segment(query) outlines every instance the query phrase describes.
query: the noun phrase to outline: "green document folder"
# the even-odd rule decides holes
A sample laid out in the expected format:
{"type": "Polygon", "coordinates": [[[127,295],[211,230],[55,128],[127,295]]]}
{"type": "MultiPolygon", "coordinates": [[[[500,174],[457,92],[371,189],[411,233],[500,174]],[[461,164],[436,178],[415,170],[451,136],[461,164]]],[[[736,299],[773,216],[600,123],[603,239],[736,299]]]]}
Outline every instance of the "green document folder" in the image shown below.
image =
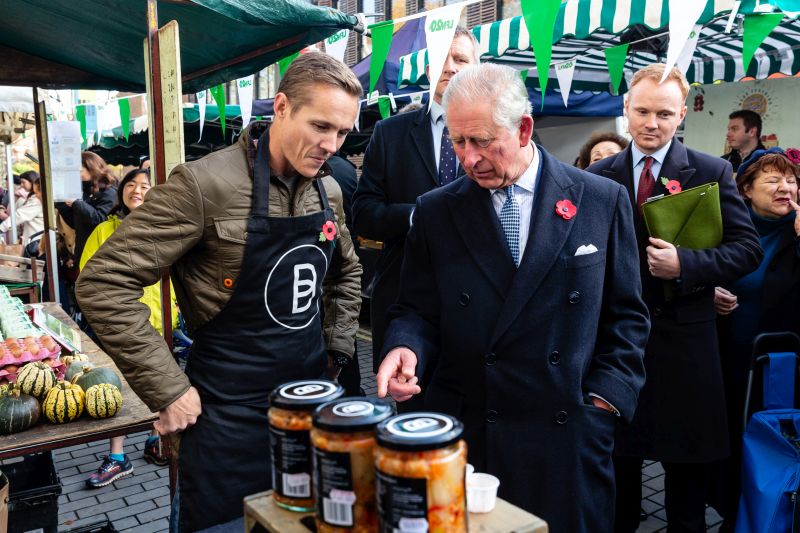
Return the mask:
{"type": "Polygon", "coordinates": [[[723,230],[718,183],[711,183],[688,189],[676,194],[655,198],[647,201],[642,205],[643,215],[650,236],[667,241],[678,247],[693,249],[703,249],[717,247],[722,240],[723,230]]]}

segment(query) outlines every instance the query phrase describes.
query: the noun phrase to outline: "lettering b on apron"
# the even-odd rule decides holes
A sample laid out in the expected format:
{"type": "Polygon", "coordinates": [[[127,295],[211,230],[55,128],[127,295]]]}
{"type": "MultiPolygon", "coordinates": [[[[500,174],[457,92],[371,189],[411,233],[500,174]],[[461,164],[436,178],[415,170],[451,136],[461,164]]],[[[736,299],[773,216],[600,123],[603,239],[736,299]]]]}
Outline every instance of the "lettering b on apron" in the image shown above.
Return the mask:
{"type": "Polygon", "coordinates": [[[270,271],[265,285],[264,296],[265,306],[269,316],[274,322],[283,327],[292,330],[304,329],[312,323],[319,312],[319,301],[322,289],[322,282],[328,267],[328,258],[318,246],[311,244],[303,244],[290,249],[281,256],[270,271]]]}

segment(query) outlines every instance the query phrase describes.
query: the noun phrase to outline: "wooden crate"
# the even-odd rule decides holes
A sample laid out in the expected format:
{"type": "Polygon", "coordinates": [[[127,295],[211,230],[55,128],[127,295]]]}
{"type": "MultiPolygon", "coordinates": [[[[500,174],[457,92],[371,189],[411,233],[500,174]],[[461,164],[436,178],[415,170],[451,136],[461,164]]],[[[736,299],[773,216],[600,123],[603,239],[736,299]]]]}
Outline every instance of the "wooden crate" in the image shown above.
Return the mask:
{"type": "MultiPolygon", "coordinates": [[[[300,522],[302,518],[312,516],[312,513],[296,513],[281,508],[274,504],[272,497],[272,490],[246,497],[244,501],[244,515],[245,533],[250,533],[257,524],[261,526],[271,533],[308,533],[310,530],[300,522]]],[[[503,500],[498,498],[496,508],[489,514],[469,514],[469,533],[548,533],[548,527],[545,521],[503,500]]]]}

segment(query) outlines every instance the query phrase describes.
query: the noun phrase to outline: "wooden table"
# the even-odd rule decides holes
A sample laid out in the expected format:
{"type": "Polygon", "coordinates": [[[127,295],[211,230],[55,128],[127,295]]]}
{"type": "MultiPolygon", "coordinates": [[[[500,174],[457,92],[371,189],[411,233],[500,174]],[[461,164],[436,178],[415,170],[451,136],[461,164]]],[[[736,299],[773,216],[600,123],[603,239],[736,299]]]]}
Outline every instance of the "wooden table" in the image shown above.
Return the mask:
{"type": "MultiPolygon", "coordinates": [[[[81,332],[82,351],[89,356],[89,360],[98,367],[107,367],[113,369],[121,378],[123,385],[122,391],[123,405],[121,412],[109,419],[92,419],[85,414],[79,419],[71,423],[59,425],[52,424],[42,415],[36,425],[25,431],[0,438],[0,459],[4,459],[90,442],[152,429],[152,424],[157,418],[157,414],[151,412],[132,390],[109,356],[98,347],[85,333],[81,332]]],[[[39,304],[48,313],[67,323],[74,329],[79,331],[78,327],[66,314],[58,304],[50,302],[39,304]]]]}
{"type": "MultiPolygon", "coordinates": [[[[244,501],[244,517],[245,533],[250,533],[257,524],[261,526],[271,533],[307,533],[311,530],[300,521],[312,517],[314,513],[302,513],[292,512],[281,508],[274,504],[272,497],[272,490],[246,497],[244,501]]],[[[469,513],[469,533],[548,533],[548,527],[545,521],[503,500],[498,498],[496,506],[492,512],[484,514],[469,513]]]]}

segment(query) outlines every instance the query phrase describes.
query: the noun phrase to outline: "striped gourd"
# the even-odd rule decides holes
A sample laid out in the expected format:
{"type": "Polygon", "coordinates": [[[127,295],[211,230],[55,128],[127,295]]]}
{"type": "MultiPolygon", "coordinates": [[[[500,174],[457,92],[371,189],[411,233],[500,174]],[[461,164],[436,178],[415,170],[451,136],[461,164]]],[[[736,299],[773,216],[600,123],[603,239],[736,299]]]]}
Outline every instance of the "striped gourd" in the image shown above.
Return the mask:
{"type": "Polygon", "coordinates": [[[40,401],[44,399],[47,393],[55,384],[57,380],[55,374],[49,365],[41,362],[33,362],[25,365],[21,368],[17,376],[17,383],[23,393],[33,396],[40,401]]]}
{"type": "Polygon", "coordinates": [[[43,411],[45,415],[51,422],[60,424],[70,422],[78,418],[82,413],[84,409],[85,397],[84,393],[80,386],[63,381],[59,381],[54,387],[49,390],[42,404],[43,411]]]}
{"type": "Polygon", "coordinates": [[[85,404],[87,413],[94,418],[106,418],[113,417],[121,410],[123,401],[121,393],[117,386],[106,383],[90,386],[86,392],[86,399],[85,404]]]}
{"type": "Polygon", "coordinates": [[[38,401],[30,395],[22,394],[19,387],[12,386],[0,400],[0,435],[6,435],[26,430],[37,422],[40,415],[40,406],[38,401]]]}
{"type": "Polygon", "coordinates": [[[88,361],[89,359],[86,354],[79,353],[75,353],[70,355],[65,355],[60,358],[63,363],[68,366],[75,362],[82,361],[88,361]]]}

